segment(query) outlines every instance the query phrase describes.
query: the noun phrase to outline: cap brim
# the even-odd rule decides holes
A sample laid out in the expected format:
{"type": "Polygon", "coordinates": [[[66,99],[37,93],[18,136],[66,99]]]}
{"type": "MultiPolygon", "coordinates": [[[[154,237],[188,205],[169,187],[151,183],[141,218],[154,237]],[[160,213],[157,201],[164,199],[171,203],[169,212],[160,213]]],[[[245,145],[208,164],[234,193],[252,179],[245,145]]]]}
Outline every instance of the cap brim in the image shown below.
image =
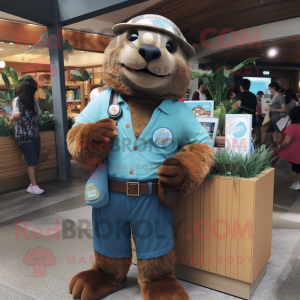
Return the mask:
{"type": "Polygon", "coordinates": [[[127,30],[131,28],[146,28],[150,29],[154,31],[159,31],[164,33],[170,36],[176,40],[184,52],[187,58],[188,59],[192,58],[196,53],[194,48],[187,42],[174,33],[173,33],[166,29],[149,25],[139,24],[120,23],[115,25],[112,29],[115,35],[119,35],[123,33],[127,30]]]}

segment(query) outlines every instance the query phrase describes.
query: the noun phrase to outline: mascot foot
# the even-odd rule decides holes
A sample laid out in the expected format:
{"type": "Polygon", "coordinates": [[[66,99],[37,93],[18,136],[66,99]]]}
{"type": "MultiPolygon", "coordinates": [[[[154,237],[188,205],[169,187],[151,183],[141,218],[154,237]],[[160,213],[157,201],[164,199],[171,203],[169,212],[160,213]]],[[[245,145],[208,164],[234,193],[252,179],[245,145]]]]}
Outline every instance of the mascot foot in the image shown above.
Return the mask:
{"type": "Polygon", "coordinates": [[[112,258],[105,257],[94,251],[95,255],[95,262],[91,270],[81,272],[74,276],[71,280],[69,284],[69,290],[73,297],[73,299],[90,300],[96,300],[101,299],[109,294],[114,292],[123,287],[127,280],[127,275],[129,268],[131,264],[131,258],[123,258],[115,259],[111,260],[112,258]]]}
{"type": "Polygon", "coordinates": [[[69,284],[69,290],[71,294],[72,292],[73,299],[92,300],[96,300],[100,299],[113,292],[121,288],[125,285],[126,279],[123,284],[119,284],[111,282],[106,275],[97,270],[90,270],[84,271],[79,273],[72,278],[69,284]]]}
{"type": "Polygon", "coordinates": [[[186,291],[176,278],[166,278],[161,280],[149,283],[147,283],[142,286],[141,293],[143,300],[154,300],[152,299],[159,300],[186,300],[190,299],[186,291]]]}
{"type": "Polygon", "coordinates": [[[188,300],[189,298],[188,294],[184,288],[179,282],[176,278],[174,274],[174,264],[173,262],[174,254],[172,249],[170,252],[160,257],[151,259],[139,259],[137,264],[138,268],[138,280],[141,287],[141,293],[143,300],[188,300]]]}

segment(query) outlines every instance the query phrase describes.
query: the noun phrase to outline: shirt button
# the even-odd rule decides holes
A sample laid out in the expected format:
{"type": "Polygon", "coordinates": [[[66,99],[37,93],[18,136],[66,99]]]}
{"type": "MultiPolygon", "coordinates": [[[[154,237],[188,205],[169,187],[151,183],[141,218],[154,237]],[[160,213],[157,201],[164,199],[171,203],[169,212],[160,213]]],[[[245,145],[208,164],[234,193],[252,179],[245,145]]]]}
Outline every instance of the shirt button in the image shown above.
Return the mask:
{"type": "Polygon", "coordinates": [[[128,172],[131,174],[133,174],[133,171],[131,170],[128,172]]]}
{"type": "Polygon", "coordinates": [[[134,147],[133,150],[136,151],[137,149],[137,147],[134,147]]]}
{"type": "Polygon", "coordinates": [[[131,126],[128,124],[125,125],[127,129],[128,128],[131,126]]]}

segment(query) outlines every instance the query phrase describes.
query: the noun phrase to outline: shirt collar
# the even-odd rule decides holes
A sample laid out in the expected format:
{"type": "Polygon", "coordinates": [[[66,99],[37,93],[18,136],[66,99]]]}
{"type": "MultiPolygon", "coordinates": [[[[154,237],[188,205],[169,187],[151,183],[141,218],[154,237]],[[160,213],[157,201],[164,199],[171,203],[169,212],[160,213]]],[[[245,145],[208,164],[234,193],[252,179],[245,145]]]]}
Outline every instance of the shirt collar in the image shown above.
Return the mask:
{"type": "MultiPolygon", "coordinates": [[[[166,114],[169,115],[170,111],[170,105],[173,101],[177,101],[176,100],[170,99],[167,99],[163,100],[161,104],[158,106],[158,110],[159,109],[166,114]]],[[[119,93],[118,98],[118,104],[125,103],[125,102],[121,95],[119,93]]]]}

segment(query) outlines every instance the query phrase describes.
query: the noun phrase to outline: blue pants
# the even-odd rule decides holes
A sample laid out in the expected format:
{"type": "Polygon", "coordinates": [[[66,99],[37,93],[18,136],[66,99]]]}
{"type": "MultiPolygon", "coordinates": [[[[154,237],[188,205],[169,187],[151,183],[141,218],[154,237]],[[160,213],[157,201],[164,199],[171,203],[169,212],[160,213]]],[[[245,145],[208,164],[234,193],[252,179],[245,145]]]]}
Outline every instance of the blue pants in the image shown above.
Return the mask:
{"type": "Polygon", "coordinates": [[[133,196],[128,196],[123,193],[114,192],[110,191],[110,202],[106,206],[99,208],[93,208],[92,218],[93,220],[93,248],[100,254],[105,256],[117,258],[120,257],[129,257],[132,255],[131,248],[131,227],[137,251],[137,257],[140,259],[148,259],[162,256],[170,251],[174,245],[173,231],[174,223],[172,210],[161,205],[156,194],[133,196]]]}

